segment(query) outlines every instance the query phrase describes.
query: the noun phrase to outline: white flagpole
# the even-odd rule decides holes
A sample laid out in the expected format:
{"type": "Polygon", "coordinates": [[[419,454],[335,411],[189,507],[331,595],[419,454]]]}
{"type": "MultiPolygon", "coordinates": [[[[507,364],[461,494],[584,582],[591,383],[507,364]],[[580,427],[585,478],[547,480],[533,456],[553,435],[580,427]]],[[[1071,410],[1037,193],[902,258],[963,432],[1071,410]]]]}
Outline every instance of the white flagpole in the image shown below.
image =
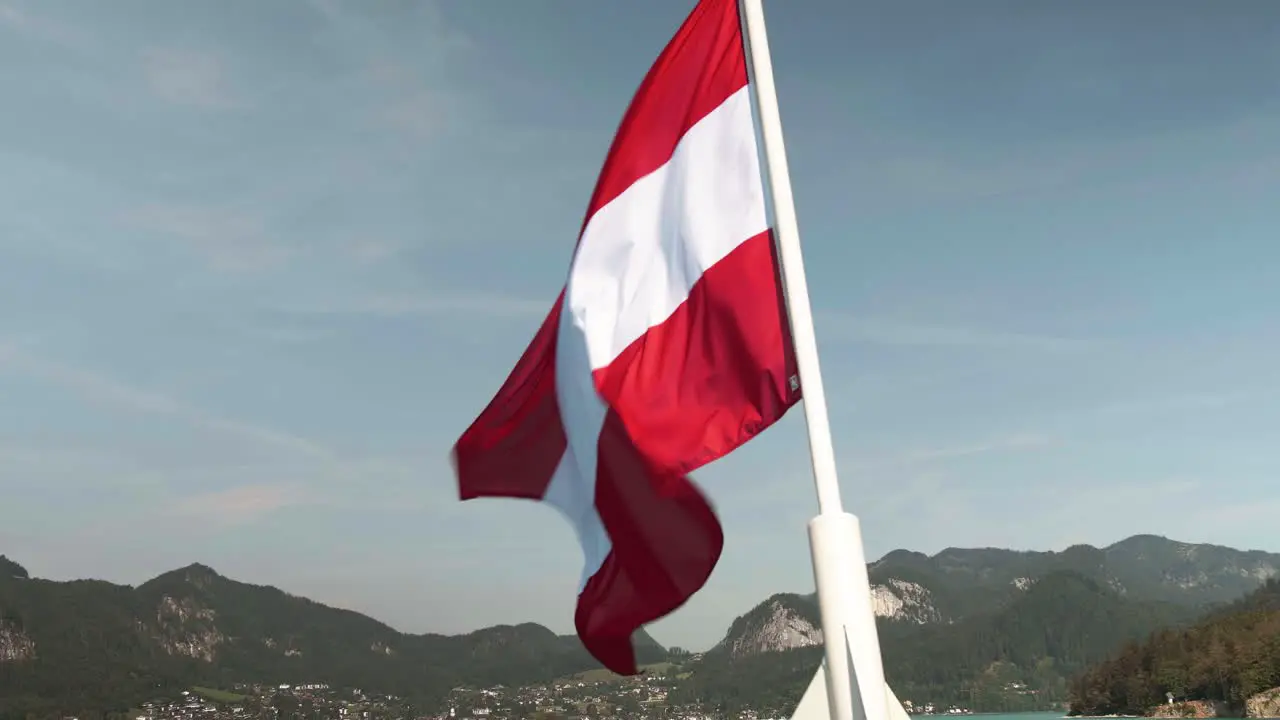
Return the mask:
{"type": "Polygon", "coordinates": [[[858,517],[843,510],[811,310],[761,0],[738,0],[743,27],[774,220],[774,227],[803,399],[819,512],[808,525],[817,593],[824,636],[827,698],[831,720],[890,720],[889,707],[858,517]]]}

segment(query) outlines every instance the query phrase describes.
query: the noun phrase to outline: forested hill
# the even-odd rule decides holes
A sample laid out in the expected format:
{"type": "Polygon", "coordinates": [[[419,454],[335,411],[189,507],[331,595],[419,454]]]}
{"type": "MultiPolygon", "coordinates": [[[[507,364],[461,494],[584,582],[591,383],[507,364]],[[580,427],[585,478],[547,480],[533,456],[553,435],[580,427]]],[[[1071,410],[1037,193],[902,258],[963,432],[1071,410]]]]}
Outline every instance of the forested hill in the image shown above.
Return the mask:
{"type": "Polygon", "coordinates": [[[1220,703],[1237,712],[1244,711],[1247,699],[1280,685],[1280,581],[1273,579],[1254,592],[1226,608],[1214,611],[1189,628],[1161,630],[1144,642],[1130,642],[1109,659],[1089,669],[1071,684],[1070,713],[1088,715],[1146,715],[1153,707],[1166,702],[1168,692],[1178,701],[1206,701],[1220,703]]]}
{"type": "MultiPolygon", "coordinates": [[[[574,636],[560,636],[536,623],[496,626],[457,636],[404,634],[359,613],[332,608],[273,588],[234,582],[202,564],[168,572],[136,588],[91,580],[59,582],[30,578],[13,560],[0,560],[0,716],[22,716],[27,712],[93,716],[84,710],[126,709],[145,698],[197,684],[224,687],[237,682],[318,682],[396,694],[430,703],[456,685],[518,685],[544,681],[599,666],[574,636]]],[[[641,663],[664,659],[667,652],[643,631],[635,641],[641,663]]]]}
{"type": "MultiPolygon", "coordinates": [[[[920,704],[958,705],[984,711],[1045,709],[1065,699],[1069,676],[1104,658],[1125,640],[1140,639],[1162,626],[1190,620],[1196,611],[1171,603],[1131,600],[1074,571],[1055,571],[1041,577],[1009,602],[949,623],[917,623],[881,618],[879,629],[886,676],[899,698],[920,704]]],[[[820,661],[821,646],[811,645],[778,651],[734,654],[731,649],[744,645],[733,641],[724,643],[693,666],[690,678],[677,694],[680,700],[701,700],[731,712],[744,707],[766,708],[780,713],[795,705],[820,661]]],[[[813,600],[794,596],[788,601],[794,604],[813,600]]]]}

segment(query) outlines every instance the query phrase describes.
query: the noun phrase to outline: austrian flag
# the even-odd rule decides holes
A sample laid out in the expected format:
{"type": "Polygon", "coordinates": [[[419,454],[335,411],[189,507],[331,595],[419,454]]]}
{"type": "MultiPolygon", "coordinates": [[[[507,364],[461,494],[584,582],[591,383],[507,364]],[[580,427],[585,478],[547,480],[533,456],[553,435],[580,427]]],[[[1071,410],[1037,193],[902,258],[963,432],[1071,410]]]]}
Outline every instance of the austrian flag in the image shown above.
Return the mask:
{"type": "Polygon", "coordinates": [[[457,443],[454,453],[461,498],[514,497],[540,500],[559,509],[577,531],[586,564],[575,616],[577,631],[587,649],[609,669],[626,675],[637,672],[631,638],[639,628],[677,609],[706,582],[722,551],[723,533],[710,504],[686,474],[736,449],[780,418],[801,397],[765,199],[737,0],[701,0],[645,77],[621,123],[590,202],[563,291],[503,387],[457,443]]]}

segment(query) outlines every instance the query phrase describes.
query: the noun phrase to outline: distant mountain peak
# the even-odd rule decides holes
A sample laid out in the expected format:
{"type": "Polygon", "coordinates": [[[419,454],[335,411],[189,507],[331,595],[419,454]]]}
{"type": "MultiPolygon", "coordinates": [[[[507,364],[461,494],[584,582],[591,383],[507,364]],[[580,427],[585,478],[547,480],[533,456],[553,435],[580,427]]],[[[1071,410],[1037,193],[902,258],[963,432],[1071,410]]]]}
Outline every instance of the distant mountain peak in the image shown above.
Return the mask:
{"type": "Polygon", "coordinates": [[[875,562],[871,563],[872,568],[887,563],[909,564],[912,563],[927,563],[931,559],[928,555],[922,552],[903,549],[896,549],[888,553],[875,562]]]}
{"type": "Polygon", "coordinates": [[[0,578],[12,578],[29,579],[30,575],[26,569],[15,561],[11,560],[6,556],[0,553],[0,578]]]}
{"type": "Polygon", "coordinates": [[[224,579],[219,573],[209,566],[199,563],[194,563],[176,571],[186,582],[199,589],[205,589],[211,584],[217,581],[224,579]]]}
{"type": "Polygon", "coordinates": [[[1141,542],[1152,542],[1177,543],[1180,541],[1172,540],[1166,536],[1152,533],[1139,533],[1116,542],[1115,545],[1131,544],[1141,542]]]}
{"type": "Polygon", "coordinates": [[[555,633],[541,624],[528,622],[516,624],[501,624],[478,629],[468,633],[465,637],[499,643],[517,642],[530,639],[547,640],[556,638],[555,633]]]}
{"type": "Polygon", "coordinates": [[[1160,547],[1188,546],[1189,544],[1173,540],[1161,535],[1151,534],[1139,534],[1122,539],[1102,549],[1106,550],[1133,549],[1160,547]]]}
{"type": "Polygon", "coordinates": [[[221,575],[211,567],[200,563],[193,564],[166,572],[142,584],[139,589],[149,593],[155,593],[158,597],[164,595],[191,595],[193,588],[198,594],[206,592],[216,585],[221,586],[228,583],[235,585],[240,584],[221,575]]]}
{"type": "Polygon", "coordinates": [[[816,645],[822,642],[822,632],[815,597],[791,593],[776,593],[733,622],[724,638],[711,652],[727,653],[730,657],[739,658],[760,654],[816,645]]]}

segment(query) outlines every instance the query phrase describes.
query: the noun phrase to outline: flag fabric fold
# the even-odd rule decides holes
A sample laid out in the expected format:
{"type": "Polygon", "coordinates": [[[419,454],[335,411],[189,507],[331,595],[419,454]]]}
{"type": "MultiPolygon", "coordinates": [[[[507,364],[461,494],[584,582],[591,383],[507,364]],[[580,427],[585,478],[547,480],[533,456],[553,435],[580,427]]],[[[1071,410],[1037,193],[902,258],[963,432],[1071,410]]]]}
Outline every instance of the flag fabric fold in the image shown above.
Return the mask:
{"type": "Polygon", "coordinates": [[[732,451],[778,420],[801,397],[773,242],[767,216],[737,0],[701,0],[644,78],[620,125],[589,204],[565,287],[500,391],[458,441],[453,453],[462,500],[486,496],[528,498],[555,506],[575,528],[586,559],[574,622],[585,647],[610,670],[627,675],[637,671],[631,637],[640,627],[672,612],[704,585],[720,556],[724,537],[713,509],[687,473],[732,451]]]}

